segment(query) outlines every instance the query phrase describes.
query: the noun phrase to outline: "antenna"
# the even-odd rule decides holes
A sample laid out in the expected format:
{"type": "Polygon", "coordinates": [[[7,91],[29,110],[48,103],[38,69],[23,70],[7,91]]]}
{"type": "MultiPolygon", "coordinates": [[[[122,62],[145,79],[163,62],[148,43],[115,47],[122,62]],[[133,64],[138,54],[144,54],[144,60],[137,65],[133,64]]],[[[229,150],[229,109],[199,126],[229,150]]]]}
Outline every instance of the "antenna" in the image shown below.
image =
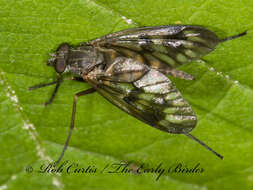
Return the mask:
{"type": "Polygon", "coordinates": [[[211,148],[207,145],[205,144],[194,136],[188,133],[184,133],[184,134],[192,139],[200,144],[213,153],[221,159],[223,160],[223,156],[216,152],[211,148]]]}
{"type": "Polygon", "coordinates": [[[245,31],[241,33],[236,35],[225,38],[220,40],[220,42],[223,42],[231,40],[238,38],[247,34],[247,31],[245,31]]]}

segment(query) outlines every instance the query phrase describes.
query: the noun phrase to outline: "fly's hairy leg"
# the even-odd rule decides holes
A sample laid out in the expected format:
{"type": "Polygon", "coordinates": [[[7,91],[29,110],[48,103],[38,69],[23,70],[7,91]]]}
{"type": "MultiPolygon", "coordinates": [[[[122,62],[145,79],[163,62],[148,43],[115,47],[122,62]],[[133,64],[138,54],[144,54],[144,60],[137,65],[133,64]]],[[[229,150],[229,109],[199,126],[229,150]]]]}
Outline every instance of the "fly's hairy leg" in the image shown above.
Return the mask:
{"type": "Polygon", "coordinates": [[[246,31],[244,32],[243,32],[239,34],[232,36],[227,37],[223,39],[220,39],[220,42],[223,42],[235,39],[243,36],[247,34],[247,31],[246,31]]]}
{"type": "Polygon", "coordinates": [[[63,79],[61,75],[59,75],[57,80],[52,82],[36,85],[32,86],[28,88],[29,91],[37,89],[44,87],[50,86],[56,84],[55,88],[49,100],[43,104],[46,106],[52,103],[55,98],[55,96],[58,91],[60,85],[63,81],[64,80],[72,80],[76,81],[85,82],[83,78],[78,77],[74,77],[68,78],[63,79]]]}
{"type": "MultiPolygon", "coordinates": [[[[49,98],[49,102],[48,100],[44,105],[46,106],[52,103],[58,90],[59,86],[62,81],[62,80],[58,82],[57,81],[56,86],[52,94],[50,100],[49,98]]],[[[64,80],[73,80],[81,82],[84,82],[83,78],[75,77],[71,77],[73,78],[67,78],[64,80]]]]}
{"type": "Polygon", "coordinates": [[[70,127],[68,136],[66,140],[62,151],[58,159],[55,163],[54,165],[56,166],[61,160],[63,157],[68,145],[72,132],[72,131],[74,127],[75,118],[76,110],[76,105],[78,98],[85,95],[90,94],[96,91],[94,88],[91,88],[80,92],[76,94],[75,93],[73,104],[72,114],[70,127]]]}
{"type": "Polygon", "coordinates": [[[63,81],[62,76],[60,75],[58,75],[58,77],[56,81],[51,82],[43,84],[36,85],[28,88],[29,91],[44,87],[56,84],[56,86],[49,100],[43,104],[46,106],[52,103],[54,99],[60,85],[63,81]]]}
{"type": "Polygon", "coordinates": [[[184,133],[184,134],[193,140],[197,142],[208,150],[215,154],[216,156],[223,160],[223,156],[215,151],[207,145],[194,136],[188,133],[184,133]]]}
{"type": "Polygon", "coordinates": [[[62,79],[58,79],[56,82],[56,85],[52,94],[49,100],[43,104],[46,106],[52,103],[58,90],[60,85],[62,81],[62,79]]]}

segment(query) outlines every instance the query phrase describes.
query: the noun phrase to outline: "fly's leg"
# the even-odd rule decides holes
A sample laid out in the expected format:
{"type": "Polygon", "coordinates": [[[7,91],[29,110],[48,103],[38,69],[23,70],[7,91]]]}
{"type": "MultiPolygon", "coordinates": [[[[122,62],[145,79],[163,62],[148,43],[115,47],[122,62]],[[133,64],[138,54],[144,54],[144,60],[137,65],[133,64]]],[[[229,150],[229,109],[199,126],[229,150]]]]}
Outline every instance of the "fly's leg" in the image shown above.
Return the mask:
{"type": "Polygon", "coordinates": [[[33,86],[28,88],[29,91],[44,87],[56,84],[56,86],[49,100],[43,104],[46,106],[50,104],[51,104],[54,99],[59,87],[63,80],[61,76],[62,75],[59,75],[57,80],[49,83],[41,84],[33,86]]]}
{"type": "Polygon", "coordinates": [[[40,84],[32,86],[27,89],[29,91],[44,87],[52,85],[61,83],[62,81],[62,76],[61,75],[57,75],[57,80],[55,81],[43,84],[40,84]]]}
{"type": "Polygon", "coordinates": [[[220,39],[220,42],[223,42],[235,39],[243,36],[247,34],[247,31],[245,31],[241,33],[236,35],[227,37],[223,39],[220,39]]]}
{"type": "Polygon", "coordinates": [[[223,160],[223,156],[218,153],[211,148],[207,145],[194,136],[188,133],[182,133],[184,134],[193,140],[197,142],[204,147],[213,153],[218,157],[223,160]]]}
{"type": "MultiPolygon", "coordinates": [[[[56,166],[61,160],[67,148],[74,126],[75,117],[76,109],[76,105],[78,97],[86,95],[92,93],[96,91],[94,88],[91,88],[84,91],[78,92],[80,93],[75,94],[74,99],[73,105],[72,116],[69,132],[68,136],[66,140],[62,151],[58,159],[55,163],[54,165],[56,166]]],[[[51,104],[54,99],[55,96],[61,83],[63,82],[63,80],[61,76],[59,76],[57,80],[49,83],[41,84],[33,86],[28,88],[28,90],[33,90],[51,85],[56,84],[56,86],[52,94],[50,99],[44,104],[46,105],[51,104]]],[[[73,80],[82,82],[86,82],[85,81],[83,78],[77,77],[73,77],[64,79],[65,80],[73,80]]]]}
{"type": "MultiPolygon", "coordinates": [[[[57,80],[49,83],[41,84],[33,86],[28,88],[29,91],[44,87],[56,84],[56,86],[49,100],[43,104],[46,106],[52,103],[54,99],[60,85],[63,81],[62,77],[60,76],[62,75],[59,75],[57,80]]],[[[66,78],[63,80],[73,80],[83,82],[84,82],[86,81],[82,78],[78,77],[72,77],[70,78],[66,78]]]]}
{"type": "Polygon", "coordinates": [[[72,131],[74,127],[75,116],[76,110],[76,104],[79,97],[82,96],[89,94],[90,94],[96,91],[94,88],[91,88],[80,92],[76,94],[75,93],[73,104],[72,115],[70,127],[68,136],[66,140],[62,151],[58,159],[55,163],[54,166],[55,166],[61,161],[62,157],[63,157],[68,145],[72,132],[72,131]]]}
{"type": "Polygon", "coordinates": [[[46,106],[52,103],[54,99],[60,85],[62,81],[61,77],[60,80],[59,78],[56,82],[56,86],[49,100],[43,104],[46,106]]]}

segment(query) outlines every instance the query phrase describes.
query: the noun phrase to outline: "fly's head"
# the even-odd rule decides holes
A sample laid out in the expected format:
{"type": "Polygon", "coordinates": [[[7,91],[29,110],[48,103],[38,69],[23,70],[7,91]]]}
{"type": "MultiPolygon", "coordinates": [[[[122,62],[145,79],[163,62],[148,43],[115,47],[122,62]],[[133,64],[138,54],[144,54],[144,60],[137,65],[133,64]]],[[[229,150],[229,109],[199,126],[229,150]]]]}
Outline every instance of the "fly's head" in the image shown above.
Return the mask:
{"type": "Polygon", "coordinates": [[[51,57],[48,61],[47,65],[54,67],[56,72],[60,74],[64,72],[66,68],[68,61],[70,46],[67,44],[65,43],[60,45],[55,53],[51,54],[50,53],[51,57]]]}

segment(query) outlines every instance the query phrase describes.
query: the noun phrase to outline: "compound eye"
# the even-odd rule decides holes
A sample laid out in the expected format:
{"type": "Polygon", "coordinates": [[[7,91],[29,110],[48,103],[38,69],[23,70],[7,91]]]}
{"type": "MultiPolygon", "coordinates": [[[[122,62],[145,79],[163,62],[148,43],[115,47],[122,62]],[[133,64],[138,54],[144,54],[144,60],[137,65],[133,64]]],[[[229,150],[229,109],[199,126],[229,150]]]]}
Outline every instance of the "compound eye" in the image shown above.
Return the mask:
{"type": "Polygon", "coordinates": [[[66,67],[66,63],[64,58],[58,58],[56,61],[55,68],[56,72],[60,73],[64,72],[66,67]]]}

